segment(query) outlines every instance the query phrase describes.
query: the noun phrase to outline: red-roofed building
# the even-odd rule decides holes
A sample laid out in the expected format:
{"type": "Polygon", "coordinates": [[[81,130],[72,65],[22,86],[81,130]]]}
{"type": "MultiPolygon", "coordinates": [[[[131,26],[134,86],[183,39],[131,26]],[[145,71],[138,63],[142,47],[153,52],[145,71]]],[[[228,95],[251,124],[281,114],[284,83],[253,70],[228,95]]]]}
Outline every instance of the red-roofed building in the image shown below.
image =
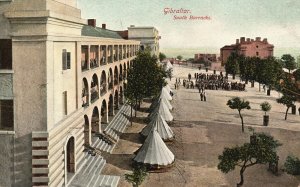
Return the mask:
{"type": "Polygon", "coordinates": [[[236,52],[241,55],[243,55],[247,57],[254,57],[266,58],[272,56],[273,56],[274,45],[268,43],[267,38],[262,39],[261,41],[261,37],[256,37],[256,40],[248,38],[246,40],[245,37],[241,37],[240,39],[236,39],[236,43],[231,45],[226,45],[220,49],[220,54],[222,65],[223,66],[226,64],[227,60],[231,53],[235,51],[236,52]]]}

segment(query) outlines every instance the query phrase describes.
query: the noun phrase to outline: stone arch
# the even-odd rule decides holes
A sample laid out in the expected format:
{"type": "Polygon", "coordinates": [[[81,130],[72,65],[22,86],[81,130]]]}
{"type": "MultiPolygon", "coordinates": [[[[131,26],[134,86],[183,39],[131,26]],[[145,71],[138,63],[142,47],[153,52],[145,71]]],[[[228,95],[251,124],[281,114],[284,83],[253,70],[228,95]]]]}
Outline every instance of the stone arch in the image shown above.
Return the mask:
{"type": "Polygon", "coordinates": [[[119,110],[119,95],[118,90],[115,90],[114,97],[114,110],[119,110]]]}
{"type": "Polygon", "coordinates": [[[109,97],[108,108],[108,116],[113,116],[114,114],[114,107],[113,96],[111,93],[109,97]]]}
{"type": "Polygon", "coordinates": [[[119,71],[119,82],[123,81],[123,69],[122,64],[120,64],[119,71]]]}
{"type": "Polygon", "coordinates": [[[101,110],[101,129],[100,129],[101,131],[105,130],[106,127],[108,123],[108,109],[106,100],[105,99],[102,101],[101,110]]]}
{"type": "Polygon", "coordinates": [[[125,81],[127,78],[127,72],[126,63],[124,63],[124,66],[123,77],[125,81]]]}
{"type": "Polygon", "coordinates": [[[75,146],[75,140],[74,135],[72,132],[66,139],[66,141],[64,147],[64,155],[65,175],[64,180],[65,178],[65,185],[67,185],[69,180],[73,176],[76,171],[76,164],[75,153],[76,155],[75,146]]]}
{"type": "Polygon", "coordinates": [[[88,82],[86,78],[83,78],[82,83],[82,107],[85,107],[89,105],[89,89],[88,82]]]}
{"type": "Polygon", "coordinates": [[[105,94],[107,91],[107,81],[106,72],[103,70],[101,74],[100,85],[100,92],[101,96],[105,95],[105,94]]]}
{"type": "Polygon", "coordinates": [[[119,83],[119,77],[118,66],[115,66],[114,71],[114,85],[118,85],[119,83]]]}
{"type": "Polygon", "coordinates": [[[113,89],[113,73],[112,68],[110,68],[108,74],[108,83],[109,87],[108,88],[109,90],[113,89]]]}
{"type": "Polygon", "coordinates": [[[84,115],[84,122],[85,120],[84,127],[84,145],[86,146],[90,145],[91,141],[91,133],[90,128],[89,119],[87,115],[84,115]]]}
{"type": "Polygon", "coordinates": [[[124,99],[123,101],[124,97],[123,95],[124,95],[123,91],[123,87],[121,85],[120,87],[119,90],[120,88],[119,97],[119,104],[122,105],[124,104],[124,99]]]}
{"type": "Polygon", "coordinates": [[[99,85],[98,78],[97,74],[93,74],[91,84],[91,92],[90,90],[91,96],[91,103],[95,102],[98,98],[99,100],[99,85]]]}
{"type": "Polygon", "coordinates": [[[95,106],[92,113],[91,124],[91,132],[92,134],[99,133],[99,128],[100,130],[99,124],[100,120],[99,111],[97,106],[95,106]]]}

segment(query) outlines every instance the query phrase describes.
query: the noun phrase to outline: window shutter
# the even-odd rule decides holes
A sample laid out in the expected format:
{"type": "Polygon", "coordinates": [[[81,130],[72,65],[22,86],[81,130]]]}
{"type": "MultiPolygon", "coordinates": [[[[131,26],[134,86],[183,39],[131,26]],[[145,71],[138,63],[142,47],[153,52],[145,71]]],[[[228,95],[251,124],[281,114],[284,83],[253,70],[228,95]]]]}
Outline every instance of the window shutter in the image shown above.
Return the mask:
{"type": "Polygon", "coordinates": [[[66,49],[63,49],[62,56],[62,69],[65,70],[67,69],[67,53],[66,49]]]}
{"type": "Polygon", "coordinates": [[[71,69],[71,53],[69,52],[67,52],[67,69],[71,69]]]}
{"type": "Polygon", "coordinates": [[[67,91],[64,91],[63,94],[63,100],[64,104],[63,102],[64,108],[64,114],[67,115],[67,111],[68,113],[67,108],[67,91]]]}

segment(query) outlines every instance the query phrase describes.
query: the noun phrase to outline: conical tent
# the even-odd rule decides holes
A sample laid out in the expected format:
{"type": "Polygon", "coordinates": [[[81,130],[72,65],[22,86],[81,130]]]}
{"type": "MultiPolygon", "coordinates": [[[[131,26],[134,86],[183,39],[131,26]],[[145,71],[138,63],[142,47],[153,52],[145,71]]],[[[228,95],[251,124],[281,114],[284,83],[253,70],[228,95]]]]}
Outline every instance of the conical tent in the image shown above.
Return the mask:
{"type": "Polygon", "coordinates": [[[164,102],[169,109],[170,110],[174,109],[173,108],[170,102],[170,101],[165,98],[160,98],[160,102],[164,102]]]}
{"type": "Polygon", "coordinates": [[[159,104],[153,111],[149,116],[151,120],[152,120],[152,119],[155,114],[156,113],[158,112],[163,118],[164,119],[168,122],[168,121],[172,121],[173,119],[173,118],[172,114],[171,114],[169,109],[165,103],[164,102],[160,102],[159,104]]]}
{"type": "Polygon", "coordinates": [[[154,101],[152,103],[149,108],[150,111],[152,111],[161,103],[159,102],[164,102],[167,106],[169,109],[170,110],[174,109],[173,108],[170,102],[165,98],[159,98],[154,101]]]}
{"type": "Polygon", "coordinates": [[[157,132],[158,131],[152,130],[149,134],[141,148],[138,151],[138,152],[134,158],[135,162],[144,164],[148,164],[153,167],[159,168],[163,167],[167,167],[171,165],[174,162],[175,158],[174,154],[172,153],[163,141],[157,132]]]}
{"type": "Polygon", "coordinates": [[[172,93],[172,90],[169,85],[168,83],[166,86],[163,87],[166,88],[169,93],[171,91],[172,93]]]}
{"type": "Polygon", "coordinates": [[[164,141],[166,141],[174,139],[174,134],[172,130],[168,125],[161,115],[158,113],[156,113],[153,117],[149,124],[141,131],[141,134],[144,136],[148,136],[148,135],[152,130],[156,130],[160,136],[164,141]]]}
{"type": "Polygon", "coordinates": [[[160,98],[165,98],[169,100],[172,100],[172,95],[171,97],[169,90],[168,92],[166,88],[162,88],[162,89],[161,93],[160,98]]]}
{"type": "Polygon", "coordinates": [[[165,65],[165,67],[164,65],[165,70],[173,69],[173,66],[170,62],[169,60],[165,65]]]}

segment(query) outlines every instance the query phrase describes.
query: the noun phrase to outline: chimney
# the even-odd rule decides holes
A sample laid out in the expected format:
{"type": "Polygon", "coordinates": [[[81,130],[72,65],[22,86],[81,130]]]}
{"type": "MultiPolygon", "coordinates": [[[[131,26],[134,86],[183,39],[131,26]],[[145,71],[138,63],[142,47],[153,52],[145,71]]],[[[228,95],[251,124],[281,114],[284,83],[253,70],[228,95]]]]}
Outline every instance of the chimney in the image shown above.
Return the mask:
{"type": "Polygon", "coordinates": [[[250,38],[247,38],[247,42],[250,42],[250,38]]]}
{"type": "Polygon", "coordinates": [[[240,40],[241,43],[244,43],[245,41],[245,37],[241,37],[240,40]]]}
{"type": "Polygon", "coordinates": [[[256,41],[261,41],[261,37],[256,37],[256,41]]]}
{"type": "Polygon", "coordinates": [[[96,19],[88,19],[88,25],[94,27],[96,27],[96,19]]]}
{"type": "Polygon", "coordinates": [[[251,42],[254,42],[254,39],[251,39],[251,42]]]}
{"type": "Polygon", "coordinates": [[[106,29],[106,24],[102,24],[102,29],[106,29]]]}
{"type": "Polygon", "coordinates": [[[264,43],[268,43],[267,38],[264,38],[263,41],[264,43]]]}
{"type": "Polygon", "coordinates": [[[236,44],[239,44],[239,39],[236,39],[236,44]]]}
{"type": "Polygon", "coordinates": [[[135,25],[130,25],[130,27],[135,27],[135,25]]]}

